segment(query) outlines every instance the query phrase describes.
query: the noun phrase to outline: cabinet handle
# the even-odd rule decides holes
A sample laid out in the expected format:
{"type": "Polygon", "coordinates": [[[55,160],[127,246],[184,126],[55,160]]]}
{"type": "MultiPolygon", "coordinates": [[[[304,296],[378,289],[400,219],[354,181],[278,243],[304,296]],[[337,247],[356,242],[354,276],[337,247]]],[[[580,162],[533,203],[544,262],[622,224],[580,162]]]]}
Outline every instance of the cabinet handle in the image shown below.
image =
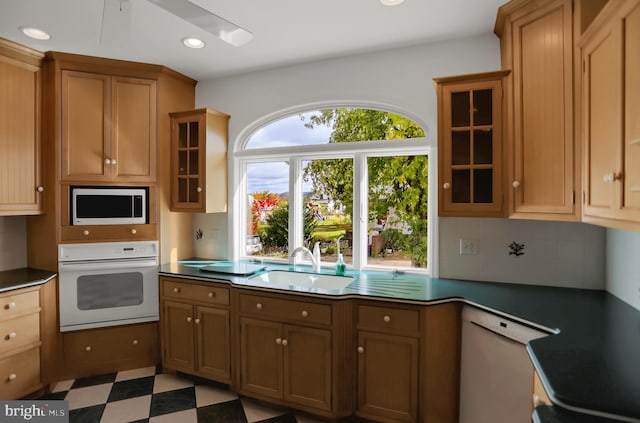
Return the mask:
{"type": "Polygon", "coordinates": [[[38,186],[36,190],[41,193],[44,191],[44,187],[42,186],[38,186]]]}
{"type": "Polygon", "coordinates": [[[451,185],[450,183],[446,182],[443,185],[443,189],[446,190],[450,189],[451,185]]]}
{"type": "Polygon", "coordinates": [[[257,303],[256,306],[257,309],[260,310],[264,307],[263,306],[261,303],[257,303]]]}
{"type": "Polygon", "coordinates": [[[7,304],[6,309],[15,309],[16,307],[16,303],[14,302],[10,302],[12,303],[7,304]]]}
{"type": "Polygon", "coordinates": [[[622,173],[620,172],[611,172],[613,173],[608,173],[604,175],[603,176],[603,181],[609,183],[611,183],[618,180],[622,180],[622,173]]]}
{"type": "Polygon", "coordinates": [[[202,191],[202,188],[201,187],[197,187],[196,190],[198,193],[202,191]]]}
{"type": "Polygon", "coordinates": [[[92,351],[92,347],[90,346],[86,346],[85,349],[85,351],[89,352],[92,351]]]}
{"type": "Polygon", "coordinates": [[[389,323],[391,320],[390,316],[386,315],[383,317],[383,321],[386,323],[389,323]]]}
{"type": "Polygon", "coordinates": [[[209,292],[208,295],[209,298],[213,298],[215,297],[215,293],[213,292],[209,292]]]}
{"type": "Polygon", "coordinates": [[[282,344],[283,346],[287,346],[288,342],[286,339],[282,339],[282,344]]]}
{"type": "Polygon", "coordinates": [[[301,313],[302,317],[306,317],[305,318],[308,316],[308,312],[305,310],[304,309],[301,313]]]}
{"type": "Polygon", "coordinates": [[[114,165],[116,164],[116,160],[114,158],[112,161],[111,159],[111,164],[114,165]]]}
{"type": "Polygon", "coordinates": [[[130,233],[134,235],[138,232],[137,231],[136,229],[131,229],[130,233]]]}
{"type": "Polygon", "coordinates": [[[108,165],[112,164],[111,163],[111,160],[108,158],[105,159],[105,164],[108,165]]]}
{"type": "Polygon", "coordinates": [[[10,339],[15,339],[17,335],[15,332],[10,332],[12,333],[9,333],[7,338],[10,339]]]}
{"type": "Polygon", "coordinates": [[[513,181],[512,184],[513,188],[516,189],[520,187],[520,182],[516,180],[517,181],[513,181]]]}
{"type": "Polygon", "coordinates": [[[195,322],[196,325],[200,323],[200,319],[198,317],[197,319],[196,317],[195,322]]]}
{"type": "Polygon", "coordinates": [[[139,341],[136,339],[135,338],[132,342],[133,345],[138,345],[139,341]]]}
{"type": "Polygon", "coordinates": [[[176,287],[174,289],[173,287],[173,292],[175,293],[179,293],[181,291],[180,288],[176,287]]]}
{"type": "Polygon", "coordinates": [[[281,345],[282,343],[282,339],[280,338],[276,338],[275,341],[276,344],[281,345]]]}
{"type": "Polygon", "coordinates": [[[14,381],[17,377],[18,376],[14,373],[11,373],[8,378],[9,381],[14,381]]]}
{"type": "Polygon", "coordinates": [[[85,230],[82,232],[84,236],[88,236],[90,232],[88,231],[90,230],[85,230]]]}
{"type": "Polygon", "coordinates": [[[364,352],[364,348],[362,346],[358,346],[357,348],[357,352],[360,353],[360,354],[364,352]]]}
{"type": "Polygon", "coordinates": [[[190,323],[192,322],[192,317],[187,317],[186,320],[189,324],[190,323]]]}

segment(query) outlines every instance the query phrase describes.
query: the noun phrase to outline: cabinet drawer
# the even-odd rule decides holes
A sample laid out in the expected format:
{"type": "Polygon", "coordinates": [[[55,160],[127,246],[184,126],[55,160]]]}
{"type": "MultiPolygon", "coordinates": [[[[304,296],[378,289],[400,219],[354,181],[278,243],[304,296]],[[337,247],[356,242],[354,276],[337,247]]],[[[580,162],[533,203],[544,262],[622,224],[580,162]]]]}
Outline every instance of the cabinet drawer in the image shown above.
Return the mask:
{"type": "Polygon", "coordinates": [[[10,356],[0,361],[0,398],[5,399],[16,399],[25,395],[37,389],[40,382],[40,348],[34,348],[24,352],[10,356]]]}
{"type": "Polygon", "coordinates": [[[227,305],[229,304],[229,289],[225,287],[208,286],[188,283],[184,283],[167,280],[163,280],[163,296],[167,298],[180,299],[210,304],[227,305]]]}
{"type": "Polygon", "coordinates": [[[130,225],[79,225],[75,226],[71,225],[62,226],[61,233],[61,243],[78,242],[117,241],[129,241],[152,240],[157,239],[155,224],[135,224],[130,225]]]}
{"type": "Polygon", "coordinates": [[[367,329],[377,331],[414,334],[419,332],[420,324],[419,312],[415,310],[393,308],[363,305],[358,305],[358,327],[362,329],[367,329]]]}
{"type": "Polygon", "coordinates": [[[17,318],[0,321],[0,355],[13,349],[40,341],[40,324],[39,313],[34,313],[17,318]]]}
{"type": "Polygon", "coordinates": [[[19,315],[39,308],[39,293],[38,289],[33,291],[10,295],[0,297],[0,318],[4,319],[19,315]]]}
{"type": "Polygon", "coordinates": [[[331,325],[331,307],[330,305],[288,300],[252,295],[240,294],[240,312],[246,314],[276,319],[327,325],[331,325]]]}

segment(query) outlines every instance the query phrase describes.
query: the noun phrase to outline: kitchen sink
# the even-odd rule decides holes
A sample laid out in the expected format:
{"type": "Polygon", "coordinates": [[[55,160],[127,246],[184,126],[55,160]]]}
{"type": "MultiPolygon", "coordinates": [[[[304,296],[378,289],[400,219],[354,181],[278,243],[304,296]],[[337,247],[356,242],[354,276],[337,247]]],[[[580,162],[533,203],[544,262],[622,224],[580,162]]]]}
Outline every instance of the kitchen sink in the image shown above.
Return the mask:
{"type": "Polygon", "coordinates": [[[347,276],[339,276],[311,273],[298,272],[279,270],[274,270],[255,275],[247,279],[276,286],[285,287],[317,288],[329,290],[339,290],[344,288],[354,281],[355,278],[347,276]]]}

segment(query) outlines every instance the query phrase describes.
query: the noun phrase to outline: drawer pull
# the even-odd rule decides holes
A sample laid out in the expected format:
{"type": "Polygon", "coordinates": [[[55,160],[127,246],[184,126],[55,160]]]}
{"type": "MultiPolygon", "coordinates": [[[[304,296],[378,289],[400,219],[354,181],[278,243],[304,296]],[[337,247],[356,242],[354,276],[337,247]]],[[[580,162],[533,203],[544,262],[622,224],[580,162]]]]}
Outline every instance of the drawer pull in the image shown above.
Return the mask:
{"type": "Polygon", "coordinates": [[[192,322],[192,317],[187,317],[186,320],[189,324],[190,323],[192,322]]]}
{"type": "Polygon", "coordinates": [[[181,291],[180,288],[176,287],[174,289],[173,287],[173,292],[175,293],[179,293],[181,291]]]}
{"type": "Polygon", "coordinates": [[[138,232],[137,231],[136,229],[131,229],[131,231],[130,231],[132,235],[134,235],[138,232]]]}
{"type": "Polygon", "coordinates": [[[264,307],[263,306],[261,303],[257,303],[256,306],[257,309],[260,310],[264,307]]]}
{"type": "Polygon", "coordinates": [[[308,316],[308,312],[305,310],[304,309],[301,313],[302,317],[306,317],[305,318],[308,316]]]}
{"type": "Polygon", "coordinates": [[[85,230],[82,232],[84,236],[87,236],[91,233],[87,230],[85,230]]]}
{"type": "Polygon", "coordinates": [[[14,302],[12,302],[6,305],[6,309],[15,309],[16,307],[16,303],[14,302]]]}
{"type": "Polygon", "coordinates": [[[357,352],[361,354],[362,353],[364,352],[364,348],[362,346],[358,346],[360,347],[357,347],[357,352]]]}
{"type": "Polygon", "coordinates": [[[280,338],[276,338],[275,340],[276,344],[281,345],[282,343],[282,339],[280,338]]]}
{"type": "Polygon", "coordinates": [[[89,352],[92,351],[92,347],[90,346],[86,346],[85,349],[85,351],[89,352]]]}
{"type": "Polygon", "coordinates": [[[287,346],[288,342],[286,339],[282,339],[282,344],[283,346],[287,346]]]}
{"type": "Polygon", "coordinates": [[[14,373],[11,373],[8,378],[9,381],[14,381],[17,377],[18,376],[14,373]]]}
{"type": "Polygon", "coordinates": [[[132,342],[133,345],[138,345],[139,341],[136,339],[135,338],[132,342]]]}
{"type": "Polygon", "coordinates": [[[386,315],[383,317],[383,321],[386,323],[389,323],[391,320],[390,316],[386,315]]]}
{"type": "Polygon", "coordinates": [[[200,319],[198,318],[195,319],[195,324],[199,324],[200,323],[200,319]]]}
{"type": "Polygon", "coordinates": [[[7,338],[10,339],[15,339],[17,335],[15,332],[11,332],[11,334],[10,332],[7,338]]]}
{"type": "Polygon", "coordinates": [[[214,298],[216,296],[214,292],[209,292],[208,295],[209,298],[214,298]]]}

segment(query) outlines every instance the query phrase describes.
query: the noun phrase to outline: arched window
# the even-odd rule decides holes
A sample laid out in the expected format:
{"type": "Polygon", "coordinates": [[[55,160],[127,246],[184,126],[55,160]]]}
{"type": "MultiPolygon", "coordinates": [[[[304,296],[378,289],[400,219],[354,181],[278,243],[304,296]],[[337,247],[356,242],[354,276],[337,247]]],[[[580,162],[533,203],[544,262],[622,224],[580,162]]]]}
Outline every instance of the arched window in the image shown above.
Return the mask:
{"type": "MultiPolygon", "coordinates": [[[[241,225],[245,242],[239,256],[278,261],[288,260],[290,251],[301,245],[312,250],[315,243],[320,243],[323,266],[333,266],[341,253],[348,266],[356,269],[382,267],[422,269],[427,267],[429,254],[429,196],[431,143],[426,139],[424,129],[412,119],[388,111],[359,108],[338,108],[311,111],[288,116],[262,126],[247,139],[242,150],[235,153],[235,163],[240,168],[241,215],[245,224],[241,225]]],[[[300,256],[298,261],[305,261],[309,258],[300,256]]]]}

